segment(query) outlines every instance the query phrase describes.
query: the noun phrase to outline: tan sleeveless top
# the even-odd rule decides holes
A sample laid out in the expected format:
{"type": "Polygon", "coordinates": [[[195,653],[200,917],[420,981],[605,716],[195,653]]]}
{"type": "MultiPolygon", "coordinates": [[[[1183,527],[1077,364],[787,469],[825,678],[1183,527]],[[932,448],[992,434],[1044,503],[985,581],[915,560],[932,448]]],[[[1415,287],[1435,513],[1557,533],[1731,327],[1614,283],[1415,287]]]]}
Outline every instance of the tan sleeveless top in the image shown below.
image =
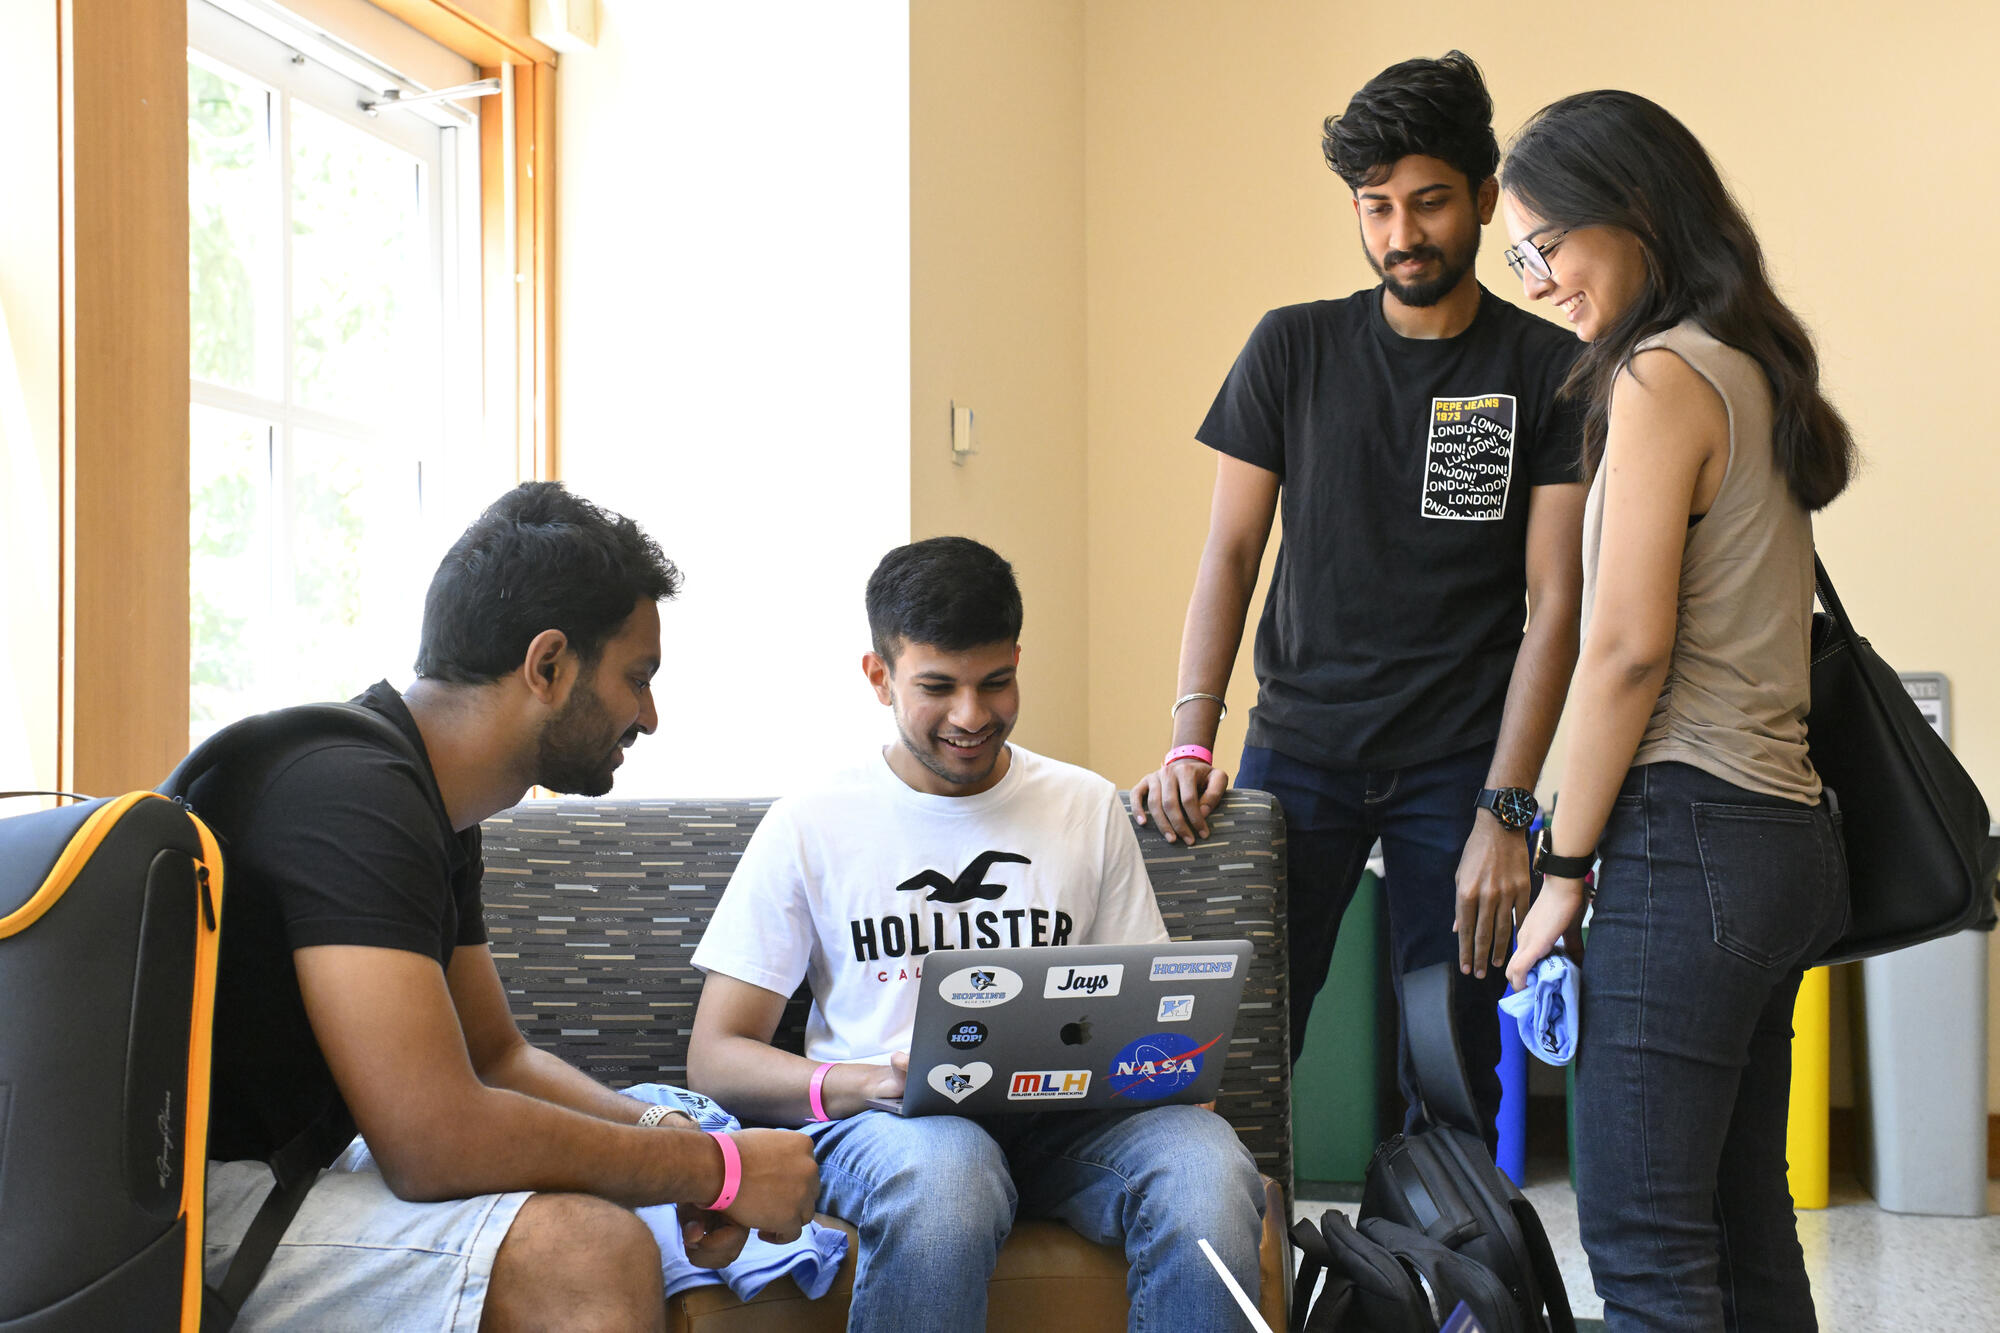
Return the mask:
{"type": "MultiPolygon", "coordinates": [[[[1717,341],[1696,323],[1686,322],[1640,343],[1636,351],[1662,347],[1678,355],[1711,384],[1724,401],[1730,429],[1729,457],[1722,484],[1707,514],[1687,532],[1680,579],[1677,629],[1669,671],[1633,763],[1683,762],[1745,789],[1808,803],[1817,801],[1821,784],[1808,755],[1805,721],[1809,706],[1810,625],[1814,592],[1812,521],[1776,466],[1772,443],[1772,395],[1768,380],[1753,357],[1717,341]]],[[[1587,637],[1598,572],[1606,469],[1600,466],[1587,498],[1583,539],[1583,625],[1587,637]]]]}

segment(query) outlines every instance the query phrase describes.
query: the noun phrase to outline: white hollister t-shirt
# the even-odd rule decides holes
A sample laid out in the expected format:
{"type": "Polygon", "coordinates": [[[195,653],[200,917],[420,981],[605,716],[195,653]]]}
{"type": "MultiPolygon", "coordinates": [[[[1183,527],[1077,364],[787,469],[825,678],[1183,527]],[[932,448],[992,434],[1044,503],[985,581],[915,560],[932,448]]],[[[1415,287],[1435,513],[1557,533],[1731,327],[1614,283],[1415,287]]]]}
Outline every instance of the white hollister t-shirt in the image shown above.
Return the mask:
{"type": "Polygon", "coordinates": [[[913,791],[880,756],[819,788],[777,801],[753,835],[692,960],[695,965],[789,997],[806,978],[815,1000],[807,1028],[806,1054],[815,1061],[882,1062],[894,1051],[909,1051],[920,982],[931,959],[962,949],[1098,943],[1158,943],[1168,939],[1130,821],[1109,779],[1013,745],[1009,770],[991,790],[962,798],[913,791]]]}

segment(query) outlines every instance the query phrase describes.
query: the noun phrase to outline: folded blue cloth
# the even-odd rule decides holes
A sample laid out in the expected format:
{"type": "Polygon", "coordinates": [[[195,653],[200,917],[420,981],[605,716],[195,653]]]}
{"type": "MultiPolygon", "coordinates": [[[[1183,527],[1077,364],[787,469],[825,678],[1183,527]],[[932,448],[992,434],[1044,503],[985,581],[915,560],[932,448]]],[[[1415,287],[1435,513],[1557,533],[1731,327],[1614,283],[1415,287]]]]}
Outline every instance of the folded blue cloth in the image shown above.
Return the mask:
{"type": "Polygon", "coordinates": [[[1570,1062],[1575,1054],[1578,1034],[1577,969],[1567,956],[1553,952],[1534,967],[1524,988],[1504,995],[1499,1002],[1500,1010],[1515,1020],[1524,1046],[1547,1064],[1562,1066],[1570,1062]]]}
{"type": "MultiPolygon", "coordinates": [[[[667,1204],[636,1209],[637,1216],[651,1229],[661,1252],[666,1295],[698,1286],[726,1283],[740,1299],[749,1300],[776,1278],[789,1274],[807,1298],[818,1299],[832,1286],[848,1247],[848,1236],[840,1230],[809,1222],[797,1240],[775,1245],[753,1231],[738,1258],[720,1270],[698,1267],[688,1260],[676,1206],[667,1204]]],[[[742,1128],[739,1121],[706,1096],[668,1085],[642,1084],[622,1090],[625,1095],[650,1104],[664,1104],[688,1112],[703,1131],[733,1131],[742,1128]]]]}

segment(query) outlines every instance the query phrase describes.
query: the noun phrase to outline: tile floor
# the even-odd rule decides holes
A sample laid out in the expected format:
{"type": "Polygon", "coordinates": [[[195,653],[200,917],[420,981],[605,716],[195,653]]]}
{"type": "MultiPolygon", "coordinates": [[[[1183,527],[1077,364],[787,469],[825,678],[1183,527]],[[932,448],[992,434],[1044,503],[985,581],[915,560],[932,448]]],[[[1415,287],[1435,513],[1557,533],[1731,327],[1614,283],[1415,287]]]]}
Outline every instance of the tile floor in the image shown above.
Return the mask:
{"type": "MultiPolygon", "coordinates": [[[[1989,1216],[1977,1220],[1892,1214],[1882,1211],[1854,1180],[1835,1180],[1829,1208],[1800,1212],[1799,1227],[1823,1333],[1922,1333],[2000,1329],[2000,1183],[1989,1183],[1989,1216]]],[[[1551,1237],[1575,1314],[1595,1329],[1602,1312],[1578,1238],[1574,1196],[1559,1169],[1526,1190],[1551,1237]]],[[[1300,1199],[1294,1215],[1316,1218],[1329,1206],[1354,1214],[1353,1197],[1329,1201],[1300,1199]]]]}

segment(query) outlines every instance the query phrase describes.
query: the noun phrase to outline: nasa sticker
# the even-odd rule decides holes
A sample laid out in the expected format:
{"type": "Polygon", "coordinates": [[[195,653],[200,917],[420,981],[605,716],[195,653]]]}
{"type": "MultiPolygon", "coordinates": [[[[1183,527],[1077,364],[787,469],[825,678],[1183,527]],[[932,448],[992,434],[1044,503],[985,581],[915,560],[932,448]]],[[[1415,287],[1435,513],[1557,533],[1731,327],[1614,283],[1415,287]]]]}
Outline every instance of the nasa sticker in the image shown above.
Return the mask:
{"type": "Polygon", "coordinates": [[[946,1039],[948,1045],[955,1049],[974,1049],[981,1045],[987,1036],[987,1029],[984,1024],[974,1020],[965,1020],[952,1025],[948,1031],[946,1039]]]}
{"type": "Polygon", "coordinates": [[[1221,1033],[1201,1044],[1181,1033],[1161,1032],[1140,1037],[1124,1047],[1111,1063],[1109,1073],[1113,1096],[1132,1102],[1157,1101],[1186,1089],[1200,1077],[1206,1052],[1221,1039],[1221,1033]]]}
{"type": "Polygon", "coordinates": [[[940,1065],[933,1067],[926,1078],[929,1085],[956,1105],[990,1081],[993,1073],[991,1066],[984,1062],[971,1062],[962,1066],[940,1065]]]}
{"type": "Polygon", "coordinates": [[[943,1000],[958,1007],[975,1008],[991,1007],[1003,1004],[1020,994],[1024,988],[1022,978],[1009,968],[989,967],[964,968],[950,974],[939,983],[939,994],[943,1000]]]}

